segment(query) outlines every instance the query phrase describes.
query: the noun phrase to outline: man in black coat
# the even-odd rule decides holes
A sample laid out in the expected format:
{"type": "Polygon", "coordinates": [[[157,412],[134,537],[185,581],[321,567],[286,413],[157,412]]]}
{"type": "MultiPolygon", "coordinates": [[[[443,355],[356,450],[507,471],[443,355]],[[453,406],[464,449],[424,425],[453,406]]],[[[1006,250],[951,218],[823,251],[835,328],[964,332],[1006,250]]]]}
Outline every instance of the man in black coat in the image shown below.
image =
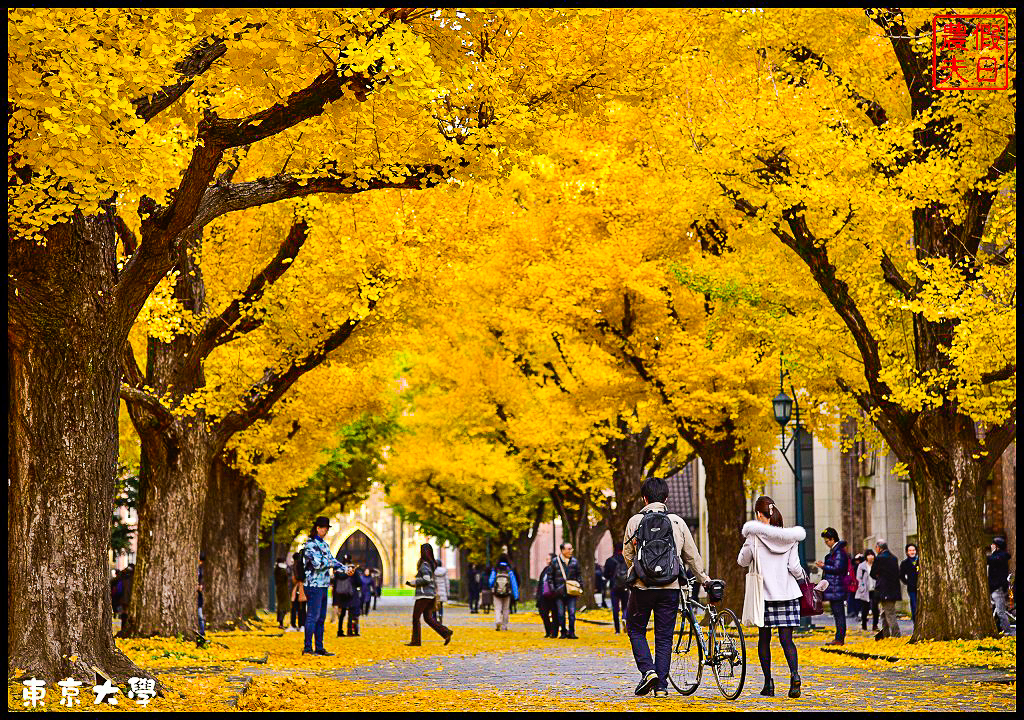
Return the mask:
{"type": "Polygon", "coordinates": [[[603,571],[611,600],[613,619],[616,634],[620,633],[620,607],[624,613],[628,597],[629,590],[628,581],[628,567],[622,553],[623,542],[613,542],[613,554],[606,560],[603,571]]]}
{"type": "Polygon", "coordinates": [[[1009,586],[1008,580],[1010,555],[1006,549],[1006,542],[1004,538],[996,537],[990,547],[991,551],[987,559],[988,586],[992,603],[994,604],[999,631],[1009,631],[1010,624],[1007,612],[1007,593],[1009,586]]]}
{"type": "Polygon", "coordinates": [[[875,544],[876,558],[871,568],[870,575],[875,581],[875,590],[882,618],[882,628],[875,636],[875,640],[879,640],[885,637],[900,637],[901,633],[898,625],[895,608],[895,603],[902,599],[899,562],[897,558],[891,553],[885,540],[879,539],[875,544]]]}
{"type": "Polygon", "coordinates": [[[479,613],[479,604],[481,585],[481,577],[479,568],[476,564],[470,563],[468,570],[469,613],[474,614],[479,613]]]}

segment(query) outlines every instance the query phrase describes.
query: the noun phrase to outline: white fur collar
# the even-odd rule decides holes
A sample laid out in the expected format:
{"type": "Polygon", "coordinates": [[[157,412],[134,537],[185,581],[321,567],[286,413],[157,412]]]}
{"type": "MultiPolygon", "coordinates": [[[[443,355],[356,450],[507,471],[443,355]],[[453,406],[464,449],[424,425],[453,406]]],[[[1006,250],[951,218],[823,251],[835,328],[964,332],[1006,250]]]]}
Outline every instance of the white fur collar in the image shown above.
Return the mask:
{"type": "Polygon", "coordinates": [[[772,540],[791,543],[803,541],[806,537],[806,532],[804,528],[799,526],[788,527],[777,527],[755,520],[751,520],[746,522],[743,526],[741,532],[744,537],[751,535],[755,535],[766,540],[772,540]]]}

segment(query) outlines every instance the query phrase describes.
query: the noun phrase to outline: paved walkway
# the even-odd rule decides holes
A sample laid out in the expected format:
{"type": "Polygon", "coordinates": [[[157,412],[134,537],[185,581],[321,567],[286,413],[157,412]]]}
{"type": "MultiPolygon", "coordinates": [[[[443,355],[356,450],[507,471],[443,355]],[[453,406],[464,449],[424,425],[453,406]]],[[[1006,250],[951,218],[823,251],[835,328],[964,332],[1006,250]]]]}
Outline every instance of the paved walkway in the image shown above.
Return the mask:
{"type": "MultiPolygon", "coordinates": [[[[504,698],[527,695],[600,702],[629,700],[638,677],[626,637],[598,648],[580,642],[544,639],[543,630],[534,617],[519,615],[512,618],[509,635],[524,633],[536,635],[536,650],[511,652],[499,655],[471,654],[473,649],[458,647],[458,631],[452,650],[440,663],[438,657],[384,663],[350,670],[333,670],[316,674],[343,680],[353,680],[377,695],[413,689],[422,690],[425,696],[457,690],[485,691],[504,698]]],[[[1004,683],[1013,676],[1006,671],[893,664],[871,672],[859,667],[802,667],[804,694],[798,702],[786,698],[788,675],[780,648],[773,646],[774,673],[780,697],[769,699],[757,695],[764,681],[756,656],[756,638],[747,638],[748,669],[743,694],[733,703],[723,699],[708,668],[698,691],[687,699],[674,693],[665,702],[645,698],[644,702],[670,703],[679,709],[822,709],[854,711],[896,709],[989,711],[994,709],[1015,710],[1014,687],[1004,683]]],[[[411,602],[386,602],[366,620],[375,624],[408,625],[411,602]]],[[[491,626],[493,616],[469,614],[465,607],[448,606],[443,620],[450,628],[491,626]]],[[[247,676],[282,675],[281,669],[255,666],[243,669],[237,690],[242,691],[247,676]]],[[[805,647],[820,646],[829,636],[821,632],[803,638],[797,643],[805,647]]],[[[577,634],[612,632],[610,628],[578,623],[577,634]]],[[[857,626],[857,639],[866,639],[857,626]]]]}

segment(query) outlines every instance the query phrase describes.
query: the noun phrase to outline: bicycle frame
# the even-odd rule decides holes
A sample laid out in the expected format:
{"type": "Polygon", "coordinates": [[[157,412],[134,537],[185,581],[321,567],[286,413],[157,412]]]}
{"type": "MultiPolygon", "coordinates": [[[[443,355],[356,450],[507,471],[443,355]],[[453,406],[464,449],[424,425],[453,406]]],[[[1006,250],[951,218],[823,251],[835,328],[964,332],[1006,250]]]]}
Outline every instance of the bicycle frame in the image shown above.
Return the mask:
{"type": "Polygon", "coordinates": [[[680,591],[682,610],[685,619],[689,619],[695,629],[697,638],[704,656],[704,665],[710,667],[712,659],[708,643],[694,612],[694,608],[708,614],[710,619],[709,628],[717,621],[717,612],[713,604],[704,605],[691,597],[689,584],[681,584],[680,591]]]}

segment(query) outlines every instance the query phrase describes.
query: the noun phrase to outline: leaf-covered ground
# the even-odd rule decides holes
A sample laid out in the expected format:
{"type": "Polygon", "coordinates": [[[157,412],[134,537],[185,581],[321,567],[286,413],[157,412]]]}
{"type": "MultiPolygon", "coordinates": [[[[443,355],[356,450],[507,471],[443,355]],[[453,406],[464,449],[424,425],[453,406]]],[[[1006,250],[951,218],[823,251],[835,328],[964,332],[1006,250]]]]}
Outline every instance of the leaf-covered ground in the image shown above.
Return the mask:
{"type": "MultiPolygon", "coordinates": [[[[780,696],[766,699],[757,694],[763,682],[757,659],[756,638],[747,638],[748,674],[741,698],[731,702],[722,698],[708,672],[696,694],[686,698],[674,693],[664,700],[631,695],[637,676],[626,638],[607,626],[581,622],[576,626],[580,640],[546,640],[537,615],[516,614],[508,632],[495,632],[491,615],[470,615],[464,608],[448,607],[445,620],[456,632],[448,647],[425,626],[422,647],[408,648],[410,607],[386,607],[364,619],[360,638],[337,638],[335,623],[327,623],[326,646],[338,655],[329,658],[301,656],[302,634],[280,631],[268,617],[247,632],[211,633],[212,645],[203,649],[173,639],[123,640],[118,645],[139,665],[155,671],[169,691],[145,710],[243,711],[336,710],[354,705],[363,711],[499,709],[540,710],[828,710],[1015,710],[1015,638],[962,643],[909,644],[906,639],[874,641],[856,628],[843,650],[880,656],[872,659],[826,651],[822,644],[831,637],[822,631],[798,639],[804,694],[798,701],[785,697],[789,679],[779,647],[773,647],[773,670],[780,696]],[[1014,682],[991,682],[1010,677],[1014,682]]],[[[9,684],[9,709],[24,709],[20,684],[9,684]]],[[[136,703],[123,697],[117,707],[101,706],[105,710],[138,710],[136,703]]],[[[58,710],[59,695],[50,688],[45,709],[58,710]]],[[[92,692],[85,690],[82,707],[93,711],[92,692]]],[[[603,619],[600,615],[587,613],[587,619],[603,619]]]]}

